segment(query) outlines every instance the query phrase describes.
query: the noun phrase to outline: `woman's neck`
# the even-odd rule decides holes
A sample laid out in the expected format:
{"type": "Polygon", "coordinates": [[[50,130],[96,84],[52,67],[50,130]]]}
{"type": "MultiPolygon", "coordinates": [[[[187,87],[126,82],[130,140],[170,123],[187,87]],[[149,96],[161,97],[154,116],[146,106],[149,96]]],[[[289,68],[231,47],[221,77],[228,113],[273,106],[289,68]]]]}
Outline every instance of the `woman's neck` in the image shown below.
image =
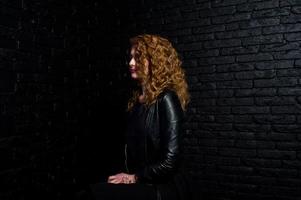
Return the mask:
{"type": "Polygon", "coordinates": [[[143,94],[139,95],[139,99],[138,99],[140,103],[144,103],[145,101],[145,91],[143,87],[142,88],[142,93],[143,94]]]}

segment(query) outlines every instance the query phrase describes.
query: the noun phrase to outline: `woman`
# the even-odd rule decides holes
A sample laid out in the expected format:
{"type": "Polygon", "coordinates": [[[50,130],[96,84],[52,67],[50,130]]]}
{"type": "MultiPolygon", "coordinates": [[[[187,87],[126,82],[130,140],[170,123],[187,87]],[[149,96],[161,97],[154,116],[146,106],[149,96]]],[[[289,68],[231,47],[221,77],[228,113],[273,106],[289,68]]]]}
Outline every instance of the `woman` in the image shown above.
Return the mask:
{"type": "Polygon", "coordinates": [[[179,170],[181,147],[181,142],[183,134],[182,127],[184,112],[189,101],[189,94],[184,72],[181,66],[181,62],[176,51],[168,40],[157,35],[142,34],[135,37],[130,40],[131,44],[131,58],[129,64],[129,69],[132,79],[137,81],[139,88],[134,93],[128,104],[129,117],[125,149],[125,171],[108,177],[108,184],[97,184],[92,186],[91,189],[95,199],[142,199],[163,200],[172,199],[174,200],[187,199],[186,190],[185,178],[179,170]]]}

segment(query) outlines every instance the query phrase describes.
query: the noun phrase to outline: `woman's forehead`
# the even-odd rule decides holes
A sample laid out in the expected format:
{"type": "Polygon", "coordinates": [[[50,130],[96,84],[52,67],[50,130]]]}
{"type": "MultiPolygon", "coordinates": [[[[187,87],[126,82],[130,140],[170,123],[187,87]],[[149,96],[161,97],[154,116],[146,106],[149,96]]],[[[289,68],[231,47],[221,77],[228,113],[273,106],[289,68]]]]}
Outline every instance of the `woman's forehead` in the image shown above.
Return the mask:
{"type": "Polygon", "coordinates": [[[136,50],[136,48],[134,47],[132,47],[130,52],[133,56],[135,54],[136,50]]]}

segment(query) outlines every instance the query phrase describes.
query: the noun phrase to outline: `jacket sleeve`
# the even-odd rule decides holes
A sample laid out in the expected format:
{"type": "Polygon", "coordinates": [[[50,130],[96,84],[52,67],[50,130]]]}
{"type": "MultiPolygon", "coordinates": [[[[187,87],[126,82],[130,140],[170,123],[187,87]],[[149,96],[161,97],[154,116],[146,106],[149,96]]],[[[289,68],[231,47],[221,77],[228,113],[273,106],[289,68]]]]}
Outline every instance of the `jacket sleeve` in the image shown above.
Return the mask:
{"type": "Polygon", "coordinates": [[[173,173],[176,169],[178,162],[180,150],[180,141],[182,133],[183,110],[182,110],[180,102],[175,92],[167,92],[162,98],[159,102],[160,133],[161,147],[160,158],[157,162],[153,163],[137,173],[136,175],[140,181],[152,182],[156,182],[158,180],[163,180],[173,173]]]}

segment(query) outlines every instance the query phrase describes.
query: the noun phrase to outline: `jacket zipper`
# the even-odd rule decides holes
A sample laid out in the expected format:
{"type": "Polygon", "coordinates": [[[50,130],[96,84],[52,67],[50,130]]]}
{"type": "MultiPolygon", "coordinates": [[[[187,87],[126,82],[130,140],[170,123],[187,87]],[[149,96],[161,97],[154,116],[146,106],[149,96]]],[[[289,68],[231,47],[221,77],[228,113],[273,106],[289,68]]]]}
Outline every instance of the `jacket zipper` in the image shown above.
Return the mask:
{"type": "Polygon", "coordinates": [[[124,152],[125,154],[125,164],[124,162],[127,173],[129,173],[128,164],[127,150],[127,144],[125,144],[124,152]]]}

